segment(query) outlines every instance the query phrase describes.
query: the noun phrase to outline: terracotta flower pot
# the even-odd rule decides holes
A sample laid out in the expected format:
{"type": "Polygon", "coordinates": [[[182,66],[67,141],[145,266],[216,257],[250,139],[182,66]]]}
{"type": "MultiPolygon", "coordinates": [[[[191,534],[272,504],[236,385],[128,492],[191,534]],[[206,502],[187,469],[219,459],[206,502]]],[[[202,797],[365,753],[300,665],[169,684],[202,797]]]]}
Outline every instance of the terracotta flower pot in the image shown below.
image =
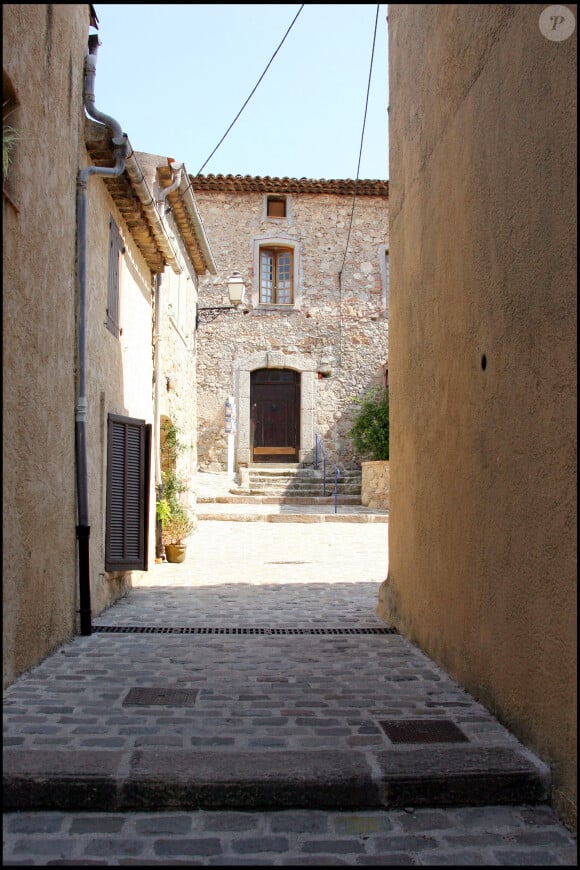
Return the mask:
{"type": "Polygon", "coordinates": [[[186,556],[186,546],[177,544],[165,544],[165,553],[167,561],[171,563],[180,563],[184,561],[186,556]]]}

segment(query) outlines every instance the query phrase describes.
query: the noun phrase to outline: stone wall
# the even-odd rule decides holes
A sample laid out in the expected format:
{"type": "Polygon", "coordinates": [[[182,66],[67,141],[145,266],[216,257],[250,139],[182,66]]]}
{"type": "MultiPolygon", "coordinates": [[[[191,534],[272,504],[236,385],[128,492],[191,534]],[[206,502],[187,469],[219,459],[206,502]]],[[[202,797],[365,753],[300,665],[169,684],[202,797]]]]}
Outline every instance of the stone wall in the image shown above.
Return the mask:
{"type": "Polygon", "coordinates": [[[247,286],[245,313],[230,311],[199,327],[197,338],[198,405],[199,428],[198,454],[200,467],[211,471],[227,468],[227,437],[224,431],[224,404],[229,395],[236,397],[240,417],[236,448],[237,464],[246,462],[249,444],[242,442],[243,433],[249,431],[249,401],[244,391],[245,379],[236,380],[236,371],[249,371],[244,360],[253,359],[252,367],[288,367],[302,372],[303,390],[312,392],[302,410],[313,417],[301,442],[301,461],[311,461],[315,432],[321,436],[329,459],[347,468],[360,465],[348,436],[354,409],[351,400],[382,379],[388,356],[387,301],[384,270],[385,248],[388,244],[388,187],[386,182],[365,182],[373,193],[357,196],[347,256],[345,252],[353,203],[354,182],[344,183],[344,192],[336,193],[329,183],[284,179],[236,179],[232,188],[225,176],[220,190],[219,180],[208,190],[203,178],[191,178],[198,204],[218,266],[218,276],[200,280],[200,306],[228,305],[226,281],[233,270],[240,272],[247,286]],[[287,308],[259,305],[258,245],[269,240],[293,245],[296,262],[295,304],[287,308]],[[265,198],[277,183],[276,192],[287,193],[288,216],[285,220],[265,217],[265,198]]]}
{"type": "Polygon", "coordinates": [[[362,464],[362,476],[361,503],[365,506],[376,509],[389,509],[389,461],[383,460],[377,461],[364,461],[362,464]]]}

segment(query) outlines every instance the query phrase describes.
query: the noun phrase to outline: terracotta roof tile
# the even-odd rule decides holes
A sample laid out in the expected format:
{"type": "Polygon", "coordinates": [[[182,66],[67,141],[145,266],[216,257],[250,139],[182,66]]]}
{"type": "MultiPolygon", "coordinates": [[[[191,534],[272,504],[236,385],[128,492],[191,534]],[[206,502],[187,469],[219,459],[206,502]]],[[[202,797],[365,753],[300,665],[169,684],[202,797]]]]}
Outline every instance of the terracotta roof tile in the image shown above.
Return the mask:
{"type": "Polygon", "coordinates": [[[356,187],[357,196],[388,196],[389,190],[389,182],[385,180],[376,180],[360,179],[356,182],[351,179],[329,179],[287,178],[232,175],[210,175],[203,175],[189,176],[194,191],[204,192],[215,191],[248,192],[279,193],[303,193],[353,195],[356,187]]]}

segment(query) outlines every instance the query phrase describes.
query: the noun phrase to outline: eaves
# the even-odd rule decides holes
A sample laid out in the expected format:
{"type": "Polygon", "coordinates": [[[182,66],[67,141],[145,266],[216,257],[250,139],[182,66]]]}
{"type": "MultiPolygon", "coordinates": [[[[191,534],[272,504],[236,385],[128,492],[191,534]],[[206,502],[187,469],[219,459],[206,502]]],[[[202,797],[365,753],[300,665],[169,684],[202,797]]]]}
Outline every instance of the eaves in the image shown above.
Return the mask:
{"type": "MultiPolygon", "coordinates": [[[[129,142],[129,154],[124,172],[120,176],[103,178],[104,183],[151,272],[155,274],[163,272],[166,265],[170,265],[177,274],[182,271],[173,244],[157,211],[153,197],[146,182],[136,157],[129,142]]],[[[109,130],[103,125],[85,117],[85,143],[91,161],[97,166],[113,166],[115,158],[109,130]]]]}
{"type": "MultiPolygon", "coordinates": [[[[213,275],[217,274],[217,269],[203,223],[194,196],[186,170],[182,174],[180,186],[167,195],[167,200],[171,208],[174,220],[188,253],[197,274],[202,276],[207,270],[213,275]]],[[[157,168],[158,180],[161,188],[169,187],[172,182],[172,172],[169,164],[157,168]]]]}

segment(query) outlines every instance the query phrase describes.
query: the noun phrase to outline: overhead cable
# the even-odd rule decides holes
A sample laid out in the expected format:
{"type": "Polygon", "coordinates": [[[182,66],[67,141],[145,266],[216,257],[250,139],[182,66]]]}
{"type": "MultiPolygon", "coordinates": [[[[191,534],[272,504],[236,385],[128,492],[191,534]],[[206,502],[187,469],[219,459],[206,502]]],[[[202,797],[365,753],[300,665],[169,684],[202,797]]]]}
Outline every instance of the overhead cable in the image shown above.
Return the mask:
{"type": "Polygon", "coordinates": [[[373,39],[371,57],[364,114],[359,153],[356,178],[355,183],[350,221],[343,261],[339,273],[339,287],[348,249],[353,221],[353,218],[359,178],[362,153],[369,97],[372,74],[378,19],[380,4],[377,4],[373,39]]]}
{"type": "Polygon", "coordinates": [[[207,164],[221,145],[249,102],[261,82],[274,59],[290,32],[305,4],[302,4],[299,9],[287,30],[284,36],[253,89],[236,116],[214,149],[198,171],[196,175],[200,175],[207,164]]]}

